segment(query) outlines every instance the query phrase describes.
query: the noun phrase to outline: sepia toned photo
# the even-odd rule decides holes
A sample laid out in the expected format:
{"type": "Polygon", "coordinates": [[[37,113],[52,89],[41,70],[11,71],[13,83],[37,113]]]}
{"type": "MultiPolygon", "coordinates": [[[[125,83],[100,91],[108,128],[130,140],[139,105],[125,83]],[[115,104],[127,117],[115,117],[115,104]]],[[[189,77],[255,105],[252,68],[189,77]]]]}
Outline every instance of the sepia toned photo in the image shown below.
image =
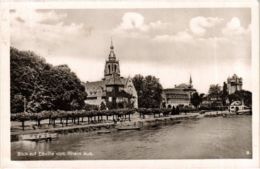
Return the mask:
{"type": "Polygon", "coordinates": [[[56,8],[52,6],[47,8],[13,7],[8,10],[9,20],[10,44],[8,48],[9,55],[10,89],[9,108],[10,118],[10,126],[5,126],[10,138],[10,161],[20,165],[24,162],[71,161],[97,162],[101,160],[105,162],[112,160],[132,163],[132,160],[142,161],[159,160],[255,160],[258,146],[254,140],[257,131],[254,127],[259,116],[257,101],[259,81],[255,78],[259,74],[253,55],[254,40],[252,8],[247,6],[225,7],[139,7],[123,6],[125,7],[92,8],[56,8]]]}

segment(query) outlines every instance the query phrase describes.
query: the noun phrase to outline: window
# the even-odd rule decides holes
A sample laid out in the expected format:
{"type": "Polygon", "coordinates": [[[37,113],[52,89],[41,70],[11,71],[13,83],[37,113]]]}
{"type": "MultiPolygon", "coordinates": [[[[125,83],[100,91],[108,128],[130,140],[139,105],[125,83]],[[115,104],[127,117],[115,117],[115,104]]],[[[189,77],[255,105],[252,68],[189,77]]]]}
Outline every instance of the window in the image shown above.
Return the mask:
{"type": "Polygon", "coordinates": [[[112,87],[107,87],[107,91],[110,92],[112,92],[112,87]]]}
{"type": "Polygon", "coordinates": [[[108,65],[108,69],[109,73],[108,71],[109,75],[111,71],[110,69],[110,65],[108,65]]]}

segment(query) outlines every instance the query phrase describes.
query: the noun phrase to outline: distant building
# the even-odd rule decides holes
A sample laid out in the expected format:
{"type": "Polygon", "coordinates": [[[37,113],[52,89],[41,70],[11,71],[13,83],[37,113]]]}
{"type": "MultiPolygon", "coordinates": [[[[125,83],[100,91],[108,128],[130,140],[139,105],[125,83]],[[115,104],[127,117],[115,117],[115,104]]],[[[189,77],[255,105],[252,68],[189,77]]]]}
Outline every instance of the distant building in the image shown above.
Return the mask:
{"type": "Polygon", "coordinates": [[[237,91],[243,90],[242,89],[242,78],[239,78],[235,73],[233,76],[228,78],[227,81],[227,85],[228,93],[231,94],[236,92],[237,91]]]}
{"type": "Polygon", "coordinates": [[[137,93],[134,86],[131,78],[130,77],[126,78],[120,76],[120,73],[119,60],[116,59],[116,56],[114,52],[114,47],[111,40],[110,52],[109,55],[108,60],[106,60],[104,72],[104,77],[103,79],[99,81],[89,82],[84,83],[85,89],[88,95],[86,101],[84,101],[88,104],[100,106],[101,102],[105,103],[109,108],[108,104],[109,106],[113,108],[124,108],[128,106],[126,105],[132,104],[136,109],[138,106],[138,100],[137,93]]]}
{"type": "Polygon", "coordinates": [[[180,105],[187,106],[191,105],[191,98],[192,94],[196,92],[196,89],[193,88],[192,82],[192,78],[190,76],[190,79],[189,84],[187,84],[183,83],[179,85],[175,85],[175,87],[173,88],[168,88],[164,89],[162,94],[163,100],[167,107],[170,105],[171,107],[173,106],[177,107],[176,106],[180,105]]]}
{"type": "Polygon", "coordinates": [[[207,95],[203,97],[202,102],[200,105],[200,107],[212,107],[223,106],[223,103],[221,97],[218,95],[207,95]]]}

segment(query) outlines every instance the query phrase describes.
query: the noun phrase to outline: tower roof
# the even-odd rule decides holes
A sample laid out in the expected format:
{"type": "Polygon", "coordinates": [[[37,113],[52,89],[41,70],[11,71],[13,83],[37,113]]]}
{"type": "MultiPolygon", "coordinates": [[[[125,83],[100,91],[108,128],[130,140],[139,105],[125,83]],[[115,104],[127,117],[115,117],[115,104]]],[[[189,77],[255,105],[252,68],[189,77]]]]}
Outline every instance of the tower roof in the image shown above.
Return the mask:
{"type": "Polygon", "coordinates": [[[116,56],[114,52],[114,48],[113,43],[111,38],[110,52],[109,55],[109,60],[116,60],[116,56]]]}
{"type": "Polygon", "coordinates": [[[189,84],[189,88],[193,88],[192,82],[192,78],[190,74],[189,84]]]}
{"type": "Polygon", "coordinates": [[[114,49],[113,44],[112,38],[111,40],[110,49],[114,49]]]}

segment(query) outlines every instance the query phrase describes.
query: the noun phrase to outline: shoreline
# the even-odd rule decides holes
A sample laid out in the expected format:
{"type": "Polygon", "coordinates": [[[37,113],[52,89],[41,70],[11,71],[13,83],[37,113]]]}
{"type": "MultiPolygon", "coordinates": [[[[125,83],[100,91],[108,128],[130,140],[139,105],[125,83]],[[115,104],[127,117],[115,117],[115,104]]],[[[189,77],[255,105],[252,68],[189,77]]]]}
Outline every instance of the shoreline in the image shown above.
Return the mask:
{"type": "Polygon", "coordinates": [[[103,131],[101,130],[109,131],[116,130],[116,127],[135,126],[141,129],[143,128],[152,127],[156,127],[161,125],[170,124],[175,124],[180,122],[184,120],[205,118],[210,117],[218,117],[228,113],[228,111],[207,111],[202,114],[198,112],[196,113],[189,113],[185,114],[183,113],[179,115],[172,115],[164,117],[152,118],[137,119],[132,121],[127,121],[115,123],[111,122],[100,123],[96,124],[87,124],[75,125],[63,127],[40,129],[33,130],[17,131],[11,132],[11,142],[20,141],[22,140],[21,136],[26,135],[32,134],[47,133],[47,132],[61,134],[65,134],[79,132],[84,132],[97,134],[97,131],[103,131]]]}

